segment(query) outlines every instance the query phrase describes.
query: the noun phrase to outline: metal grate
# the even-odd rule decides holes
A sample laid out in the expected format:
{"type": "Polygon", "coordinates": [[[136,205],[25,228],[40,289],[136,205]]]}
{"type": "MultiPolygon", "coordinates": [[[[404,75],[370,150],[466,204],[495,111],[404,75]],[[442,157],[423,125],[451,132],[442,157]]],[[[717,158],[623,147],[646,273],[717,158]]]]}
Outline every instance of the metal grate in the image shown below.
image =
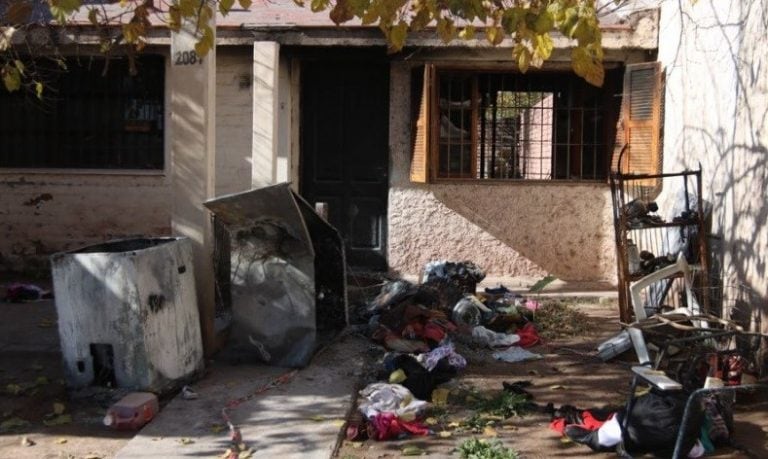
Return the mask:
{"type": "Polygon", "coordinates": [[[46,91],[42,100],[25,91],[10,93],[0,90],[0,167],[23,168],[143,169],[162,169],[164,165],[164,79],[165,65],[163,57],[147,55],[136,59],[137,75],[130,76],[128,59],[111,57],[104,77],[105,59],[100,57],[70,58],[59,63],[52,60],[35,60],[36,70],[45,77],[46,91]]]}
{"type": "Polygon", "coordinates": [[[571,74],[549,74],[532,76],[504,73],[481,73],[461,71],[451,71],[438,74],[439,112],[439,139],[438,178],[503,179],[530,179],[539,180],[562,179],[601,180],[607,178],[609,146],[613,146],[618,103],[610,97],[608,90],[593,88],[571,74]]]}

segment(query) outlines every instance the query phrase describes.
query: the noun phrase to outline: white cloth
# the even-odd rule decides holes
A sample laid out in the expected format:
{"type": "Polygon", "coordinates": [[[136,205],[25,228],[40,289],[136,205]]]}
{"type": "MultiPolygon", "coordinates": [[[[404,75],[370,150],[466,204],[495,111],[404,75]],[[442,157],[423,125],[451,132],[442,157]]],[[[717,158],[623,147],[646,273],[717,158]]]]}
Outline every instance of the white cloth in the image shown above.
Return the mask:
{"type": "Polygon", "coordinates": [[[363,399],[359,405],[359,409],[369,420],[380,413],[393,413],[400,418],[405,419],[413,419],[418,412],[429,404],[424,401],[416,399],[408,389],[398,384],[372,383],[359,392],[363,399]]]}
{"type": "Polygon", "coordinates": [[[617,419],[617,416],[614,415],[598,429],[598,441],[599,445],[607,447],[612,447],[620,443],[622,438],[622,434],[621,427],[617,419]]]}
{"type": "MultiPolygon", "coordinates": [[[[621,442],[622,436],[621,428],[616,416],[614,415],[598,429],[598,442],[600,446],[609,447],[613,447],[617,445],[621,442]]],[[[701,457],[705,454],[705,450],[702,444],[698,438],[687,457],[692,458],[697,458],[701,457]]]]}
{"type": "Polygon", "coordinates": [[[515,334],[498,333],[488,329],[483,326],[477,326],[472,329],[472,337],[476,340],[486,345],[491,348],[498,347],[506,347],[511,346],[520,341],[520,337],[515,334]]]}
{"type": "Polygon", "coordinates": [[[494,359],[512,363],[528,360],[542,359],[540,354],[533,353],[517,346],[512,346],[503,351],[494,352],[493,355],[494,359]]]}
{"type": "Polygon", "coordinates": [[[705,455],[706,451],[703,445],[699,439],[698,438],[695,444],[692,448],[688,455],[689,458],[697,458],[701,457],[705,455]]]}

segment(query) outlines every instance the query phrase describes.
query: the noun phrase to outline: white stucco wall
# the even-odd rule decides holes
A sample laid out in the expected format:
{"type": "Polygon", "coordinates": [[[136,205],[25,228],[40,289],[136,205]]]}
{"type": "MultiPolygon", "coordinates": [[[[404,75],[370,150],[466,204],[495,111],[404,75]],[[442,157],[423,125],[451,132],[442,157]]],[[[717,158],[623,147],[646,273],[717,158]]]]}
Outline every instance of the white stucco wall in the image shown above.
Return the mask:
{"type": "Polygon", "coordinates": [[[664,165],[666,171],[703,166],[703,197],[712,207],[713,233],[722,240],[711,248],[716,262],[714,267],[729,286],[740,284],[754,292],[756,307],[762,310],[762,329],[767,332],[766,299],[768,292],[768,204],[766,193],[768,186],[768,56],[765,42],[768,25],[768,0],[744,0],[740,1],[702,0],[694,3],[668,0],[662,2],[659,45],[659,60],[665,65],[667,82],[665,98],[664,165]]]}
{"type": "MultiPolygon", "coordinates": [[[[49,171],[21,172],[0,169],[0,271],[38,266],[47,270],[47,254],[112,239],[146,236],[168,236],[171,232],[170,156],[166,151],[166,166],[163,172],[134,174],[111,171],[103,172],[49,171]]],[[[215,188],[217,195],[251,189],[252,97],[252,47],[228,48],[217,49],[216,145],[215,188]]],[[[171,135],[170,126],[166,122],[166,140],[171,135]]]]}
{"type": "Polygon", "coordinates": [[[402,89],[410,87],[411,63],[395,62],[391,66],[390,133],[390,173],[388,251],[388,261],[392,270],[400,274],[419,274],[426,262],[438,259],[473,261],[486,270],[490,277],[506,276],[533,279],[549,274],[571,281],[602,281],[615,282],[615,255],[610,190],[606,183],[572,184],[559,182],[537,183],[526,182],[433,184],[425,185],[412,184],[409,179],[411,148],[410,92],[402,89]]]}
{"type": "Polygon", "coordinates": [[[47,269],[47,255],[53,252],[72,249],[88,244],[109,239],[151,235],[160,236],[170,234],[170,192],[168,179],[162,175],[123,175],[56,173],[21,174],[0,172],[0,270],[36,266],[47,269]]]}
{"type": "Polygon", "coordinates": [[[252,111],[253,84],[252,69],[252,47],[218,47],[217,52],[216,142],[216,170],[215,185],[216,195],[228,194],[247,190],[251,188],[251,157],[253,112],[252,111]]]}

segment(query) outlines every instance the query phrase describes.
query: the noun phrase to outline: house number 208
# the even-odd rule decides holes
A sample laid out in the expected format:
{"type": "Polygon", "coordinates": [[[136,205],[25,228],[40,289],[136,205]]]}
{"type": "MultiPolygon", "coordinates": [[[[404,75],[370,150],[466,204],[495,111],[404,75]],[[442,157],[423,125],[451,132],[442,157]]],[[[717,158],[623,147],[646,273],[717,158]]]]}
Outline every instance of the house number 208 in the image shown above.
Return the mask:
{"type": "Polygon", "coordinates": [[[175,65],[187,65],[202,64],[204,59],[198,55],[196,51],[192,50],[193,51],[177,51],[175,54],[175,65]]]}

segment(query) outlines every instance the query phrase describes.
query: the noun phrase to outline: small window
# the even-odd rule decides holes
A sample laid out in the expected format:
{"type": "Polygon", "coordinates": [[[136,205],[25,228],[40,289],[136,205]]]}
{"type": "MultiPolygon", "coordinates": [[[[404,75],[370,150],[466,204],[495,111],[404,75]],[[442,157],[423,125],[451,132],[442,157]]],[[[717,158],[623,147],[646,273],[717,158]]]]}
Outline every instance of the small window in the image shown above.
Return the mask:
{"type": "Polygon", "coordinates": [[[433,69],[425,74],[431,81],[423,85],[422,96],[434,101],[422,106],[419,117],[427,113],[430,122],[417,121],[416,145],[425,135],[418,132],[419,127],[427,126],[431,129],[429,145],[425,152],[415,152],[414,159],[422,162],[421,154],[429,156],[430,177],[437,179],[585,180],[605,180],[609,174],[611,156],[616,138],[616,127],[620,105],[619,89],[620,71],[608,70],[604,88],[595,88],[570,72],[529,74],[433,69]]]}
{"type": "Polygon", "coordinates": [[[96,57],[69,58],[60,63],[47,59],[39,59],[34,62],[36,69],[44,78],[46,89],[42,101],[26,91],[8,92],[0,89],[0,167],[19,168],[132,169],[156,170],[164,168],[164,84],[165,64],[163,56],[146,55],[136,58],[136,74],[131,76],[128,59],[112,57],[106,67],[104,58],[96,57]]]}

